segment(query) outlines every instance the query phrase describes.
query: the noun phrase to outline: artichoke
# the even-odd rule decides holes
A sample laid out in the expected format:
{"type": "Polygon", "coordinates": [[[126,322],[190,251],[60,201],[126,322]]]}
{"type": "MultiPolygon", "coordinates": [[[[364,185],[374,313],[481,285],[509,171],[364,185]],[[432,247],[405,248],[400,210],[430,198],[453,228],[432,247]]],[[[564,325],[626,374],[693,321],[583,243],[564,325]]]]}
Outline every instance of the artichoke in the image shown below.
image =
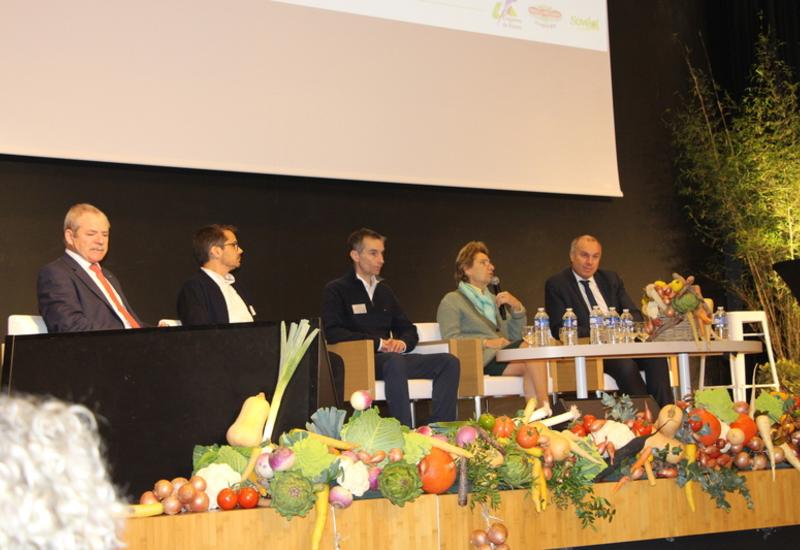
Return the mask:
{"type": "Polygon", "coordinates": [[[378,487],[381,494],[385,497],[393,504],[401,507],[407,502],[411,502],[422,494],[422,484],[415,465],[411,465],[404,461],[398,461],[387,465],[380,474],[378,480],[378,487]]]}
{"type": "Polygon", "coordinates": [[[691,291],[688,291],[680,296],[673,299],[672,304],[674,309],[679,313],[683,314],[690,311],[693,311],[702,303],[700,298],[691,291]]]}
{"type": "Polygon", "coordinates": [[[532,468],[525,454],[514,451],[506,453],[504,462],[500,469],[500,476],[503,482],[512,487],[517,488],[531,485],[532,479],[532,468]]]}
{"type": "Polygon", "coordinates": [[[316,497],[313,484],[296,471],[277,472],[274,478],[270,483],[270,490],[272,498],[271,505],[285,518],[290,519],[295,516],[305,516],[315,504],[316,497]]]}

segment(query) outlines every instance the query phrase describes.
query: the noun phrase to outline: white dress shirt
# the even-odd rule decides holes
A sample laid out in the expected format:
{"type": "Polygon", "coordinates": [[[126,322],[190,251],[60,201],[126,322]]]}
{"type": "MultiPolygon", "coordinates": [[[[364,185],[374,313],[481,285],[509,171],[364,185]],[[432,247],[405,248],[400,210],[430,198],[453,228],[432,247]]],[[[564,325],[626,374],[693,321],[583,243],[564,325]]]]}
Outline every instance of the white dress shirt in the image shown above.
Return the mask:
{"type": "MultiPolygon", "coordinates": [[[[595,281],[594,277],[588,278],[590,288],[597,304],[605,315],[608,313],[608,307],[595,281]]],[[[591,312],[592,307],[585,291],[585,286],[580,282],[588,279],[585,279],[573,271],[573,274],[576,279],[580,291],[588,310],[591,312]]]]}
{"type": "MultiPolygon", "coordinates": [[[[364,286],[368,294],[370,301],[373,301],[374,292],[380,280],[377,276],[372,276],[369,281],[368,281],[356,273],[356,276],[359,280],[364,286]]],[[[385,351],[385,339],[380,339],[379,351],[385,351]]],[[[406,349],[405,341],[401,343],[403,343],[403,348],[399,353],[404,353],[406,349]]]]}
{"type": "Polygon", "coordinates": [[[224,276],[203,266],[201,269],[219,286],[224,298],[228,312],[229,322],[232,323],[253,322],[253,316],[247,305],[233,286],[236,277],[229,273],[224,276]]]}
{"type": "MultiPolygon", "coordinates": [[[[91,270],[92,263],[87,260],[77,253],[69,249],[65,249],[66,253],[79,264],[79,265],[89,276],[103,295],[111,308],[121,321],[126,329],[132,328],[130,324],[122,314],[114,305],[114,301],[108,293],[95,272],[91,270]]],[[[109,281],[109,285],[118,303],[124,304],[124,302],[109,281]]]]}

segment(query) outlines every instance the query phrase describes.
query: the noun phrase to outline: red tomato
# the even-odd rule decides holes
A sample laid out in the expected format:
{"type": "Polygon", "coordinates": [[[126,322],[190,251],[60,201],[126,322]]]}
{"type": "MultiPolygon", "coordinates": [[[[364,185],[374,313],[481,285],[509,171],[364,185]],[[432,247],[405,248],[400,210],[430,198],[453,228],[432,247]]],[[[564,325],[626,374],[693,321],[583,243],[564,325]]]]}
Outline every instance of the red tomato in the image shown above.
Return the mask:
{"type": "Polygon", "coordinates": [[[518,445],[523,448],[530,448],[536,445],[539,439],[539,434],[537,429],[532,424],[523,424],[519,429],[517,433],[516,440],[518,445]]]}
{"type": "Polygon", "coordinates": [[[589,432],[591,427],[592,423],[598,419],[595,416],[590,414],[587,414],[583,416],[583,425],[586,431],[589,432]]]}
{"type": "Polygon", "coordinates": [[[650,435],[653,429],[652,425],[648,424],[645,420],[641,419],[637,419],[634,423],[632,430],[637,437],[640,436],[650,435]]]}
{"type": "Polygon", "coordinates": [[[430,453],[422,459],[418,465],[418,469],[422,485],[422,489],[427,493],[438,494],[442,493],[451,487],[456,480],[457,470],[455,463],[450,454],[438,448],[432,447],[430,453]]]}
{"type": "Polygon", "coordinates": [[[225,488],[218,493],[217,498],[217,503],[222,510],[230,510],[234,509],[237,505],[238,500],[238,496],[236,491],[230,488],[225,488]]]}
{"type": "Polygon", "coordinates": [[[497,417],[493,428],[492,429],[492,434],[497,438],[507,438],[511,436],[515,428],[513,420],[507,416],[503,416],[497,417]]]}
{"type": "Polygon", "coordinates": [[[587,435],[587,431],[583,424],[575,423],[577,424],[574,424],[569,428],[571,432],[572,432],[580,437],[584,437],[587,435]]]}
{"type": "Polygon", "coordinates": [[[253,508],[257,505],[259,498],[259,494],[254,488],[250,487],[244,487],[239,490],[238,495],[238,503],[240,507],[246,509],[253,508]]]}
{"type": "Polygon", "coordinates": [[[694,408],[690,414],[689,421],[693,431],[697,432],[698,439],[703,445],[708,446],[715,444],[721,432],[721,425],[716,416],[704,409],[698,408],[694,408]],[[699,421],[700,426],[696,431],[694,426],[699,421]]]}

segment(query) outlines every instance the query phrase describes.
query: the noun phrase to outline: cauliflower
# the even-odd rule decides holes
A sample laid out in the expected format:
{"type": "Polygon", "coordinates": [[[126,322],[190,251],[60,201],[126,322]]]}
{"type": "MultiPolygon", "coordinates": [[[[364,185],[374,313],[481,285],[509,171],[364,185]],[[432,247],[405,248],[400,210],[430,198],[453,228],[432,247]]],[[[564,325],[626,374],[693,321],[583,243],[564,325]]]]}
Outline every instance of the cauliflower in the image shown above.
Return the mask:
{"type": "Polygon", "coordinates": [[[363,495],[370,487],[368,468],[364,463],[359,461],[355,462],[348,457],[341,457],[339,463],[341,468],[341,472],[337,478],[337,483],[341,486],[347,489],[355,496],[359,497],[363,495]]]}
{"type": "Polygon", "coordinates": [[[197,471],[196,474],[204,479],[207,485],[206,492],[209,499],[209,510],[218,508],[217,499],[218,493],[224,489],[241,482],[241,475],[230,466],[226,464],[214,463],[197,471]]]}
{"type": "Polygon", "coordinates": [[[597,444],[607,441],[613,444],[615,449],[620,449],[629,443],[635,436],[630,428],[623,423],[611,420],[607,420],[601,429],[591,434],[593,441],[597,444]]]}

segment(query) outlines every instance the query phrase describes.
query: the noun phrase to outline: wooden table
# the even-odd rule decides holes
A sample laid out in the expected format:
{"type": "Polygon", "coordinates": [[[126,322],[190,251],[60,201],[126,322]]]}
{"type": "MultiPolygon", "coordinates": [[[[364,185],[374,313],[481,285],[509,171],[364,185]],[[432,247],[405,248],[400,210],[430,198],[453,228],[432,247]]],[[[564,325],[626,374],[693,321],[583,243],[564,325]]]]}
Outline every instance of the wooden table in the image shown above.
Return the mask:
{"type": "MultiPolygon", "coordinates": [[[[624,343],[616,344],[590,344],[563,346],[543,346],[500,350],[497,354],[497,360],[503,362],[519,360],[553,360],[574,358],[576,373],[576,392],[579,399],[588,398],[588,391],[586,373],[586,357],[600,357],[605,359],[678,356],[680,395],[685,395],[691,391],[689,360],[690,356],[706,356],[733,353],[758,353],[762,351],[762,343],[754,341],[714,340],[709,342],[681,341],[624,343]]],[[[745,380],[732,380],[735,400],[745,400],[745,380]]]]}

